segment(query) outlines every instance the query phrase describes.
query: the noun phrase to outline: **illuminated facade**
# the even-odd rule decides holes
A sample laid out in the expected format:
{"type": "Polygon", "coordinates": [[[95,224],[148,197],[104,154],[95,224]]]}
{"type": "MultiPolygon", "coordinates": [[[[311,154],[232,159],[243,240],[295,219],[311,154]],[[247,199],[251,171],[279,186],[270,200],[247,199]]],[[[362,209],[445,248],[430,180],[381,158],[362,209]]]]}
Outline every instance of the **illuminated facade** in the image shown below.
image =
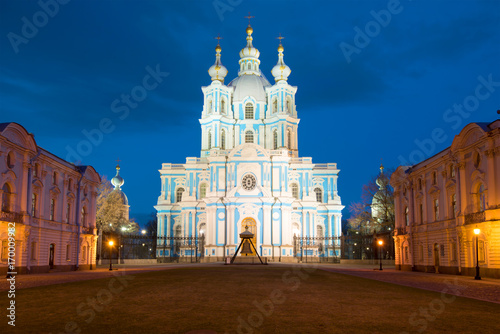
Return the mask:
{"type": "Polygon", "coordinates": [[[76,166],[37,146],[33,136],[17,123],[0,123],[0,240],[1,244],[0,273],[6,275],[8,262],[14,260],[15,270],[18,274],[44,272],[54,269],[60,270],[91,269],[95,268],[96,241],[96,190],[101,178],[91,166],[76,166]],[[15,235],[9,235],[9,228],[15,228],[15,235]]]}
{"type": "MultiPolygon", "coordinates": [[[[211,85],[203,87],[204,103],[200,121],[202,134],[201,157],[187,158],[185,164],[163,164],[161,171],[161,191],[156,208],[158,217],[158,236],[205,236],[204,256],[206,261],[217,260],[233,255],[240,241],[238,236],[247,226],[255,235],[254,241],[260,254],[272,261],[291,261],[296,253],[293,243],[293,236],[339,236],[341,232],[341,202],[337,188],[338,169],[336,163],[314,164],[311,158],[300,158],[298,152],[298,122],[295,98],[297,88],[288,84],[287,79],[292,70],[283,62],[283,45],[278,46],[278,62],[271,72],[276,82],[272,86],[260,70],[259,51],[253,46],[252,29],[249,25],[247,29],[247,44],[240,52],[238,76],[227,85],[223,83],[228,70],[221,64],[221,47],[216,45],[216,62],[208,71],[212,79],[211,85]]],[[[190,250],[176,250],[168,245],[159,244],[157,256],[188,256],[190,250]]],[[[307,250],[309,256],[339,256],[339,250],[334,250],[330,241],[323,249],[313,248],[307,250]]]]}
{"type": "Polygon", "coordinates": [[[475,274],[476,258],[478,254],[481,275],[500,278],[500,119],[490,123],[470,123],[454,139],[451,147],[420,163],[410,167],[400,166],[391,177],[391,184],[395,190],[396,229],[395,233],[396,265],[397,269],[469,275],[475,274]],[[478,236],[478,251],[476,254],[476,236],[473,231],[477,228],[481,230],[478,236]]]}

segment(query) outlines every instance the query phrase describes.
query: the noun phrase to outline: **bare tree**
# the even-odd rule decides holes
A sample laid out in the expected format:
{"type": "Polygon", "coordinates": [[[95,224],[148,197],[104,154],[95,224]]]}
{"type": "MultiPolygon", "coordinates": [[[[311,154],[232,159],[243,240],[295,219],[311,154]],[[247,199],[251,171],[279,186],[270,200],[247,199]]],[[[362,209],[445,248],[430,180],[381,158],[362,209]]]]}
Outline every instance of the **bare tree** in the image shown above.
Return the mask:
{"type": "MultiPolygon", "coordinates": [[[[389,178],[385,172],[373,177],[362,189],[361,202],[351,203],[349,209],[351,216],[349,223],[352,229],[356,229],[365,234],[390,230],[393,230],[395,221],[394,212],[394,198],[393,189],[389,184],[389,178]]],[[[393,174],[391,169],[387,174],[393,174]]]]}

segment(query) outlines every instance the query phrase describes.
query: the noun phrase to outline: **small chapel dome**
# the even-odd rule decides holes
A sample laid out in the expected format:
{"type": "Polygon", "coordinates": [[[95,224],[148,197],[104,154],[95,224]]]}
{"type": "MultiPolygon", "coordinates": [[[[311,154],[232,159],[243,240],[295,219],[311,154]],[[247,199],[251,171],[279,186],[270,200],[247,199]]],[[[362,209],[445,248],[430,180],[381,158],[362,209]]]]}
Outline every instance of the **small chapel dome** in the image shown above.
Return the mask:
{"type": "Polygon", "coordinates": [[[116,168],[117,173],[116,173],[115,177],[112,178],[111,182],[115,188],[115,189],[117,188],[119,189],[124,184],[124,180],[119,174],[119,172],[120,168],[118,164],[116,168]]]}

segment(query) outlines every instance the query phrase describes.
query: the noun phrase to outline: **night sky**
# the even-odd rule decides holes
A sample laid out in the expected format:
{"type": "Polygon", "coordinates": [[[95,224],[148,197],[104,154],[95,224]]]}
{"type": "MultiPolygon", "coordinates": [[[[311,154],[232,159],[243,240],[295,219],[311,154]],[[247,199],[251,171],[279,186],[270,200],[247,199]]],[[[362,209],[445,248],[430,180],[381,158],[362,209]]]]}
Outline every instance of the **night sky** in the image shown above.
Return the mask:
{"type": "Polygon", "coordinates": [[[270,71],[277,61],[278,35],[284,35],[285,62],[292,70],[288,83],[298,87],[296,101],[299,119],[299,154],[318,163],[337,162],[340,169],[339,190],[347,217],[349,203],[360,200],[361,186],[377,173],[382,158],[385,167],[394,168],[403,163],[416,163],[446,148],[464,125],[471,122],[493,122],[500,107],[500,1],[277,1],[234,0],[198,1],[108,1],[50,0],[34,1],[0,0],[0,122],[18,122],[34,135],[38,145],[69,161],[90,165],[110,179],[115,173],[116,159],[120,158],[121,174],[125,180],[124,190],[131,206],[131,216],[143,221],[143,215],[153,212],[160,190],[159,168],[163,162],[184,163],[186,157],[199,157],[201,142],[200,118],[203,100],[201,88],[211,83],[207,70],[215,61],[216,35],[221,35],[222,61],[229,71],[225,84],[237,76],[239,52],[245,45],[247,14],[251,11],[254,43],[261,53],[261,69],[270,82],[274,81],[270,71]],[[160,72],[157,83],[145,91],[143,81],[148,72],[160,72]],[[121,98],[132,93],[142,101],[124,103],[121,98]]]}

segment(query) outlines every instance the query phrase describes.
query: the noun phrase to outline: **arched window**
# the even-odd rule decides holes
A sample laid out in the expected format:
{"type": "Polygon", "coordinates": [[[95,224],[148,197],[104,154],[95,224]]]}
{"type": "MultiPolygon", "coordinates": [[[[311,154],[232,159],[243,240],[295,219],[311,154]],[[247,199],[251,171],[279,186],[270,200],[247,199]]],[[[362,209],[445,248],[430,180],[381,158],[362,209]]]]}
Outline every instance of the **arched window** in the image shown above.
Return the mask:
{"type": "Polygon", "coordinates": [[[294,236],[299,237],[300,235],[300,228],[298,224],[297,223],[293,223],[292,226],[292,232],[294,236]]]}
{"type": "Polygon", "coordinates": [[[182,188],[178,188],[176,192],[176,202],[180,202],[182,201],[182,197],[184,190],[184,188],[180,187],[182,188]]]}
{"type": "Polygon", "coordinates": [[[223,128],[221,131],[221,149],[225,150],[224,149],[226,148],[225,141],[226,138],[225,131],[223,128]]]}
{"type": "Polygon", "coordinates": [[[220,105],[221,113],[226,114],[225,104],[225,100],[222,98],[220,102],[220,105]]]}
{"type": "Polygon", "coordinates": [[[199,198],[202,199],[206,197],[207,184],[206,183],[202,183],[200,186],[200,194],[199,198]]]}
{"type": "Polygon", "coordinates": [[[245,119],[254,119],[254,108],[252,104],[252,103],[246,103],[245,108],[245,119]]]}
{"type": "Polygon", "coordinates": [[[278,131],[275,129],[273,132],[273,149],[275,149],[275,151],[278,147],[278,131]]]}
{"type": "Polygon", "coordinates": [[[288,129],[287,132],[287,138],[288,148],[291,149],[292,149],[292,138],[290,129],[288,129]]]}
{"type": "Polygon", "coordinates": [[[291,186],[292,195],[295,199],[299,199],[299,189],[297,184],[295,183],[294,182],[291,186]]]}
{"type": "Polygon", "coordinates": [[[324,231],[322,226],[318,225],[317,226],[317,235],[315,236],[320,237],[324,237],[324,231]]]}
{"type": "Polygon", "coordinates": [[[210,150],[212,146],[212,134],[211,130],[208,130],[208,134],[207,143],[208,149],[210,150]]]}
{"type": "Polygon", "coordinates": [[[82,207],[81,214],[81,226],[86,226],[86,216],[87,216],[86,212],[86,208],[84,207],[82,207]]]}
{"type": "Polygon", "coordinates": [[[2,211],[6,212],[10,212],[12,208],[12,198],[13,196],[11,188],[9,184],[7,183],[5,183],[2,188],[3,192],[2,201],[2,211]]]}
{"type": "Polygon", "coordinates": [[[251,68],[251,63],[249,62],[247,66],[247,69],[250,70],[251,68]]]}
{"type": "Polygon", "coordinates": [[[290,99],[287,99],[286,104],[286,108],[288,113],[291,113],[292,109],[291,111],[291,103],[290,99]]]}
{"type": "Polygon", "coordinates": [[[323,201],[323,194],[322,189],[318,188],[315,188],[314,191],[316,194],[316,201],[320,203],[324,202],[323,201]]]}
{"type": "Polygon", "coordinates": [[[482,183],[479,188],[478,193],[477,199],[478,201],[477,206],[479,210],[477,211],[484,211],[485,209],[485,191],[484,186],[482,183]]]}
{"type": "Polygon", "coordinates": [[[278,104],[277,99],[276,97],[273,101],[273,113],[276,113],[278,110],[278,104]]]}
{"type": "Polygon", "coordinates": [[[406,226],[409,226],[409,211],[408,207],[405,207],[404,215],[404,219],[406,226]]]}
{"type": "Polygon", "coordinates": [[[245,133],[245,143],[253,143],[254,141],[254,136],[252,131],[251,130],[247,130],[245,133]]]}
{"type": "Polygon", "coordinates": [[[175,229],[175,237],[180,237],[182,233],[182,227],[179,225],[177,225],[175,229]]]}
{"type": "Polygon", "coordinates": [[[54,219],[55,221],[55,209],[56,201],[55,199],[51,199],[50,202],[50,209],[49,220],[53,221],[54,219]]]}

